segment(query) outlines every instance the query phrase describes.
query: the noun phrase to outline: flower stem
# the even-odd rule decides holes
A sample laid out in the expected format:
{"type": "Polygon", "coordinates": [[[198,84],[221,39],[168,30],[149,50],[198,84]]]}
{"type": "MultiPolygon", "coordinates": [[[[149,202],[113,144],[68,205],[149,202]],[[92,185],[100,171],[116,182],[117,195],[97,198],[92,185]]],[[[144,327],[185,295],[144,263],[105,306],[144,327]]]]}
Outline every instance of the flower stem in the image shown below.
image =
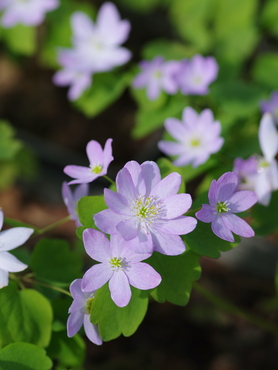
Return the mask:
{"type": "Polygon", "coordinates": [[[51,230],[62,224],[66,223],[67,221],[71,220],[71,216],[70,215],[66,217],[47,226],[43,228],[39,229],[36,230],[34,236],[40,235],[45,233],[46,232],[51,230]]]}
{"type": "Polygon", "coordinates": [[[103,177],[107,180],[113,185],[115,185],[115,183],[111,178],[106,175],[103,175],[103,177]]]}
{"type": "Polygon", "coordinates": [[[36,281],[25,276],[24,275],[21,279],[22,281],[30,283],[36,285],[38,285],[52,289],[64,294],[68,295],[68,296],[72,297],[70,293],[70,292],[67,291],[61,288],[53,286],[49,284],[44,283],[36,281]]]}
{"type": "Polygon", "coordinates": [[[257,315],[248,312],[239,308],[220,298],[207,290],[198,283],[194,282],[193,285],[194,289],[200,294],[202,295],[210,302],[231,314],[247,320],[253,324],[273,334],[278,336],[278,328],[274,324],[263,318],[257,315]]]}

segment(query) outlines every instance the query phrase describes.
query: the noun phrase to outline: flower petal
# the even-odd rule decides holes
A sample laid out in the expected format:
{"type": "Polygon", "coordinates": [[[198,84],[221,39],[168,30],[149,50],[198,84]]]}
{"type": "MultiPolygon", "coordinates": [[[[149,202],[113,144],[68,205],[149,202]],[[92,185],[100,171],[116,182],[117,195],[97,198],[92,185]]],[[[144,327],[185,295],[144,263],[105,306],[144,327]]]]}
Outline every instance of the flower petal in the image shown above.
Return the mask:
{"type": "Polygon", "coordinates": [[[262,151],[264,156],[267,161],[272,161],[277,153],[278,149],[278,135],[277,130],[273,121],[271,114],[267,113],[265,113],[262,118],[260,123],[259,130],[259,140],[261,148],[262,151]]]}
{"type": "Polygon", "coordinates": [[[197,224],[197,220],[192,217],[182,216],[177,218],[169,220],[163,223],[163,225],[159,227],[159,230],[164,232],[165,233],[176,235],[184,235],[189,233],[194,230],[197,224]]]}
{"type": "Polygon", "coordinates": [[[187,131],[182,122],[175,118],[167,118],[164,124],[165,128],[174,139],[178,141],[182,141],[187,135],[187,131]]]}
{"type": "Polygon", "coordinates": [[[133,217],[124,220],[117,224],[116,228],[117,230],[126,241],[131,240],[135,238],[137,236],[138,232],[136,225],[136,221],[135,217],[133,217]]]}
{"type": "Polygon", "coordinates": [[[91,166],[93,167],[97,165],[103,165],[103,151],[101,146],[97,141],[93,140],[92,140],[87,144],[86,148],[86,152],[91,166]]]}
{"type": "Polygon", "coordinates": [[[122,307],[127,306],[131,298],[131,291],[128,279],[126,275],[123,271],[116,271],[113,275],[109,282],[109,287],[111,295],[111,298],[118,307],[122,307]]]}
{"type": "MultiPolygon", "coordinates": [[[[132,179],[131,175],[128,169],[124,167],[122,170],[120,170],[116,178],[116,184],[118,193],[120,194],[123,199],[122,201],[127,207],[131,201],[138,195],[133,182],[132,179]]],[[[109,204],[107,203],[108,207],[111,208],[109,204]]],[[[116,212],[119,213],[121,212],[116,212]]]]}
{"type": "Polygon", "coordinates": [[[238,191],[233,194],[229,199],[229,203],[228,207],[229,207],[232,213],[237,213],[242,212],[248,209],[254,205],[257,201],[258,200],[256,194],[252,191],[238,191]]]}
{"type": "Polygon", "coordinates": [[[243,237],[252,237],[255,235],[254,231],[247,222],[242,219],[239,217],[233,214],[226,214],[228,215],[223,215],[223,221],[228,228],[234,233],[243,237]]]}
{"type": "Polygon", "coordinates": [[[161,178],[160,171],[158,166],[155,162],[151,161],[146,161],[142,163],[141,168],[141,172],[138,179],[138,189],[139,193],[148,195],[151,191],[153,187],[157,185],[160,182],[161,178]],[[139,185],[141,185],[140,182],[144,183],[144,187],[139,185]]]}
{"type": "Polygon", "coordinates": [[[104,262],[107,263],[110,259],[112,256],[111,254],[110,243],[106,236],[106,235],[101,232],[91,228],[87,228],[89,229],[85,229],[82,235],[83,240],[85,249],[89,256],[93,259],[100,262],[104,262]]]}
{"type": "Polygon", "coordinates": [[[76,311],[71,313],[68,318],[67,323],[67,333],[68,337],[73,337],[81,328],[83,323],[84,313],[80,310],[81,311],[76,311]]]}
{"type": "Polygon", "coordinates": [[[106,209],[102,211],[96,214],[95,214],[93,218],[96,225],[99,229],[108,234],[114,234],[118,233],[118,232],[116,228],[117,224],[126,218],[126,216],[117,214],[110,210],[110,209],[106,209]]]}
{"type": "Polygon", "coordinates": [[[8,285],[9,280],[8,273],[8,272],[0,268],[0,289],[8,285]]]}
{"type": "Polygon", "coordinates": [[[91,292],[96,290],[103,286],[112,276],[113,275],[113,271],[109,263],[103,264],[105,263],[99,263],[101,264],[96,264],[92,266],[89,270],[86,271],[82,279],[81,287],[84,292],[91,292]]]}
{"type": "Polygon", "coordinates": [[[211,207],[213,206],[207,204],[203,204],[202,207],[202,209],[195,214],[198,220],[203,221],[201,222],[209,223],[213,221],[217,215],[216,214],[214,207],[211,207]]]}
{"type": "Polygon", "coordinates": [[[114,157],[112,155],[112,141],[113,141],[110,137],[106,142],[104,147],[103,154],[103,166],[107,171],[107,169],[110,164],[114,159],[114,157]]]}
{"type": "Polygon", "coordinates": [[[14,249],[19,246],[25,243],[29,238],[34,231],[33,229],[24,227],[16,227],[1,232],[0,235],[0,252],[4,251],[8,251],[14,249]]]}
{"type": "Polygon", "coordinates": [[[2,252],[1,250],[0,255],[0,268],[9,272],[17,272],[22,271],[28,267],[28,266],[20,261],[14,256],[11,254],[7,252],[2,252]]]}
{"type": "Polygon", "coordinates": [[[2,210],[0,208],[0,230],[1,230],[3,225],[4,219],[4,215],[2,210]]]}
{"type": "Polygon", "coordinates": [[[184,194],[179,194],[171,195],[164,199],[163,203],[166,208],[166,217],[164,218],[170,219],[175,218],[180,216],[188,211],[192,204],[192,199],[190,194],[184,194]]]}
{"type": "Polygon", "coordinates": [[[73,180],[68,183],[70,186],[70,184],[87,183],[91,182],[97,177],[99,177],[97,175],[93,173],[89,167],[79,166],[73,165],[69,165],[64,168],[64,173],[71,177],[75,178],[77,180],[73,180]]]}
{"type": "Polygon", "coordinates": [[[127,216],[131,214],[129,207],[130,201],[132,200],[130,197],[130,193],[129,195],[127,191],[127,196],[131,199],[128,199],[123,195],[119,193],[114,193],[116,192],[109,190],[111,189],[104,189],[104,198],[107,205],[112,212],[122,215],[127,216]]]}
{"type": "Polygon", "coordinates": [[[223,221],[222,217],[220,216],[221,217],[217,217],[212,221],[211,226],[212,230],[216,236],[217,236],[222,239],[230,242],[234,242],[234,238],[230,230],[231,229],[228,229],[226,225],[223,221]]]}
{"type": "Polygon", "coordinates": [[[152,289],[159,285],[162,279],[160,275],[155,271],[155,269],[148,264],[139,262],[139,263],[132,263],[129,269],[126,273],[128,277],[130,285],[131,285],[138,289],[145,290],[152,289]]]}
{"type": "Polygon", "coordinates": [[[152,233],[152,235],[154,246],[154,251],[156,251],[166,255],[177,255],[182,254],[185,250],[186,249],[185,245],[180,236],[176,235],[168,234],[160,232],[161,233],[152,233]]]}
{"type": "Polygon", "coordinates": [[[151,195],[156,196],[161,199],[165,198],[169,196],[177,193],[179,189],[181,184],[182,178],[178,173],[175,172],[170,174],[160,181],[152,190],[150,194],[151,195]]]}
{"type": "MultiPolygon", "coordinates": [[[[233,172],[227,172],[222,175],[217,181],[215,186],[216,192],[216,202],[220,202],[228,200],[233,193],[236,188],[238,184],[238,176],[233,172]]],[[[209,191],[209,200],[211,195],[209,191]]],[[[211,203],[211,199],[209,204],[213,205],[215,205],[211,203]]]]}
{"type": "Polygon", "coordinates": [[[99,333],[98,328],[98,326],[91,323],[89,314],[85,314],[84,316],[84,320],[83,321],[85,333],[89,340],[95,344],[97,345],[101,345],[102,344],[102,340],[99,333]]]}

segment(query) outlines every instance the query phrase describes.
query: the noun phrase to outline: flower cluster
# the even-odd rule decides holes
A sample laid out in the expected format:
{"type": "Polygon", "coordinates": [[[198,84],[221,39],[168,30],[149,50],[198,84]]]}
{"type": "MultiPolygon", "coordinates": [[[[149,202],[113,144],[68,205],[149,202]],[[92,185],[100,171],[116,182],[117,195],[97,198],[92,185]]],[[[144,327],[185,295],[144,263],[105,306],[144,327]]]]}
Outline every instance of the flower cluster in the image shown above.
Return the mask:
{"type": "Polygon", "coordinates": [[[0,9],[3,13],[1,20],[1,25],[5,28],[9,28],[14,26],[18,24],[22,24],[28,26],[35,26],[41,24],[43,21],[46,13],[55,9],[59,6],[59,0],[26,0],[22,1],[16,0],[0,0],[0,9]]]}
{"type": "Polygon", "coordinates": [[[263,156],[259,155],[253,156],[245,160],[241,158],[237,158],[234,163],[234,167],[233,171],[237,173],[240,179],[239,189],[246,189],[253,190],[256,194],[258,199],[258,203],[267,206],[271,199],[271,192],[278,189],[278,164],[275,157],[278,152],[278,133],[270,113],[265,113],[261,120],[259,128],[259,142],[263,156]]]}
{"type": "Polygon", "coordinates": [[[159,149],[165,154],[173,156],[178,156],[178,158],[174,160],[173,164],[177,166],[184,166],[190,164],[194,167],[206,162],[211,154],[218,152],[223,145],[224,139],[219,136],[220,135],[221,127],[220,122],[214,121],[213,112],[209,109],[204,109],[199,116],[194,109],[190,107],[186,107],[183,111],[182,118],[182,122],[175,118],[168,118],[165,122],[165,128],[168,132],[176,141],[159,141],[158,144],[159,149]]]}
{"type": "Polygon", "coordinates": [[[140,64],[141,72],[133,79],[133,86],[135,89],[146,87],[147,91],[147,96],[150,100],[154,100],[158,98],[162,90],[169,94],[174,94],[180,90],[182,94],[191,95],[204,95],[208,93],[208,86],[216,79],[218,72],[218,66],[216,60],[212,57],[204,57],[200,55],[195,55],[191,60],[173,61],[165,61],[163,57],[157,57],[150,61],[142,61],[140,64]]]}
{"type": "Polygon", "coordinates": [[[71,18],[71,24],[73,35],[72,42],[74,47],[71,49],[60,49],[58,53],[58,61],[63,69],[57,72],[53,77],[54,83],[60,86],[70,86],[68,97],[71,101],[79,98],[83,92],[91,86],[93,74],[100,72],[106,72],[111,70],[115,67],[125,64],[131,57],[130,51],[120,45],[126,41],[128,37],[130,29],[130,23],[126,20],[121,20],[117,9],[114,4],[107,2],[102,5],[98,13],[97,18],[94,24],[88,15],[82,12],[75,12],[71,18]]]}

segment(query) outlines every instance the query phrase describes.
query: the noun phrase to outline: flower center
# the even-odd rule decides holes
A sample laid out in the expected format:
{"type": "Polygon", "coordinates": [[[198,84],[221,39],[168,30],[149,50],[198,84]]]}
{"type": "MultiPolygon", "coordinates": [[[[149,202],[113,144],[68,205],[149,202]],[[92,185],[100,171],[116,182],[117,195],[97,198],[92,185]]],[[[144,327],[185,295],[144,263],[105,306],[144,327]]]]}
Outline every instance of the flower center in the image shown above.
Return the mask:
{"type": "Polygon", "coordinates": [[[102,166],[100,165],[96,165],[95,167],[91,167],[91,171],[96,174],[100,174],[102,170],[102,166]]]}
{"type": "Polygon", "coordinates": [[[219,202],[217,203],[215,208],[218,213],[225,213],[231,210],[230,209],[229,207],[228,209],[228,205],[231,204],[227,201],[223,202],[219,202]]]}
{"type": "Polygon", "coordinates": [[[202,80],[202,77],[198,75],[197,75],[193,77],[193,82],[197,85],[201,84],[202,80]]]}
{"type": "Polygon", "coordinates": [[[119,257],[112,257],[109,262],[113,271],[117,271],[121,270],[123,271],[127,266],[128,268],[128,263],[125,258],[119,257]]]}
{"type": "Polygon", "coordinates": [[[85,308],[85,312],[86,314],[90,314],[91,312],[92,303],[94,298],[94,294],[92,294],[86,299],[85,308]]]}
{"type": "Polygon", "coordinates": [[[153,72],[153,77],[158,79],[162,77],[162,73],[158,70],[157,70],[153,72]]]}
{"type": "Polygon", "coordinates": [[[262,173],[264,170],[270,166],[269,161],[268,163],[265,159],[261,159],[258,163],[257,173],[258,171],[258,173],[262,173]]]}
{"type": "Polygon", "coordinates": [[[197,138],[194,138],[190,140],[190,145],[193,147],[199,147],[201,145],[201,141],[197,138]]]}
{"type": "Polygon", "coordinates": [[[148,233],[151,228],[153,223],[160,217],[162,217],[163,213],[163,202],[155,197],[150,196],[150,197],[139,196],[138,198],[134,200],[131,209],[134,213],[137,220],[137,228],[142,228],[145,233],[148,233]]]}

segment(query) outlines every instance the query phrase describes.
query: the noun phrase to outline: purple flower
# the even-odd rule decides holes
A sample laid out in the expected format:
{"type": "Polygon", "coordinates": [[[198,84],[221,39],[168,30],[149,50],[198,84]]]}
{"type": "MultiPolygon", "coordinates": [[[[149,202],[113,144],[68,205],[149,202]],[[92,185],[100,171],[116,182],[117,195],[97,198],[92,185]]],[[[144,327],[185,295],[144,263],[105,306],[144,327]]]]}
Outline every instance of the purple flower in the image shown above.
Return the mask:
{"type": "Polygon", "coordinates": [[[192,201],[190,194],[177,194],[181,184],[182,178],[178,173],[173,173],[161,180],[160,170],[156,163],[151,161],[147,161],[140,165],[134,161],[129,161],[119,173],[116,178],[117,193],[107,189],[104,190],[104,196],[106,204],[109,208],[98,213],[93,217],[98,228],[104,232],[110,234],[115,234],[120,233],[123,238],[128,241],[135,239],[137,244],[138,251],[156,251],[168,255],[177,255],[185,252],[185,245],[179,235],[186,234],[192,231],[196,226],[197,222],[195,218],[182,216],[191,207],[192,201]]]}
{"type": "Polygon", "coordinates": [[[245,160],[241,158],[236,158],[234,162],[233,172],[237,174],[239,179],[238,190],[254,190],[254,183],[255,179],[258,174],[258,161],[256,157],[252,156],[245,160]]]}
{"type": "Polygon", "coordinates": [[[199,116],[196,111],[190,107],[183,109],[182,122],[175,118],[168,118],[165,122],[165,127],[169,134],[178,142],[168,141],[159,141],[158,146],[161,151],[168,155],[176,155],[179,157],[172,162],[177,166],[183,166],[191,164],[194,168],[207,161],[211,154],[219,151],[223,144],[224,140],[223,138],[219,137],[221,130],[220,122],[214,120],[211,110],[207,109],[203,110],[199,116]]]}
{"type": "Polygon", "coordinates": [[[65,205],[67,206],[68,212],[70,215],[72,220],[75,220],[76,224],[77,227],[82,226],[79,220],[79,218],[77,212],[77,203],[81,197],[87,196],[88,194],[89,188],[87,183],[82,184],[76,187],[76,188],[72,193],[69,186],[65,181],[62,186],[62,195],[65,205]]]}
{"type": "Polygon", "coordinates": [[[134,88],[138,89],[139,88],[146,87],[147,91],[147,96],[150,100],[154,100],[158,98],[162,90],[169,94],[175,94],[178,90],[178,84],[175,77],[178,72],[180,68],[180,63],[175,61],[169,61],[165,62],[163,57],[157,57],[150,61],[143,61],[140,63],[141,71],[134,79],[132,84],[134,88]]]}
{"type": "Polygon", "coordinates": [[[181,62],[181,67],[180,72],[178,76],[178,81],[180,85],[181,93],[186,94],[203,95],[208,94],[208,86],[216,79],[218,72],[218,66],[216,60],[212,57],[204,57],[200,55],[196,55],[190,60],[185,60],[181,62]]]}
{"type": "Polygon", "coordinates": [[[77,100],[81,96],[83,92],[91,86],[92,80],[92,75],[91,73],[79,71],[73,68],[65,67],[65,68],[56,72],[53,77],[53,81],[55,85],[62,86],[70,86],[68,93],[68,99],[71,101],[77,100]]]}
{"type": "Polygon", "coordinates": [[[218,180],[213,180],[210,187],[208,195],[209,200],[209,204],[203,204],[201,210],[196,213],[196,217],[201,221],[207,223],[211,223],[212,231],[220,238],[230,242],[234,242],[234,237],[231,232],[244,237],[250,237],[254,236],[254,231],[244,220],[234,214],[247,210],[257,202],[257,198],[254,192],[250,191],[236,191],[238,184],[238,176],[232,172],[227,172],[221,176],[218,180]]]}
{"type": "Polygon", "coordinates": [[[51,11],[55,9],[59,6],[59,0],[0,0],[0,10],[4,11],[1,21],[2,26],[6,28],[12,27],[18,24],[21,24],[29,26],[34,26],[38,25],[43,22],[45,13],[51,11]]]}
{"type": "MultiPolygon", "coordinates": [[[[25,243],[33,232],[34,230],[30,228],[22,227],[16,227],[0,232],[0,289],[8,285],[8,276],[9,272],[17,272],[22,271],[28,267],[27,265],[21,262],[15,257],[6,251],[12,250],[25,243]]],[[[0,230],[2,229],[4,218],[3,212],[0,209],[0,230]]]]}
{"type": "Polygon", "coordinates": [[[273,91],[269,100],[263,100],[260,102],[260,106],[262,113],[270,113],[272,116],[276,124],[278,124],[278,91],[273,91]]]}
{"type": "Polygon", "coordinates": [[[93,265],[84,275],[81,286],[83,291],[87,292],[98,289],[109,281],[109,289],[111,294],[111,298],[117,306],[122,307],[127,306],[131,298],[131,292],[130,285],[141,290],[147,290],[152,289],[159,285],[161,281],[161,277],[149,264],[140,262],[149,257],[152,253],[137,253],[137,240],[125,241],[119,234],[111,235],[110,242],[103,233],[93,229],[86,229],[83,233],[83,240],[86,251],[91,258],[102,263],[93,265]]]}
{"type": "Polygon", "coordinates": [[[81,290],[81,279],[76,279],[71,283],[70,287],[70,291],[73,297],[73,301],[69,309],[70,314],[67,323],[67,333],[68,337],[73,337],[80,329],[84,324],[84,328],[86,335],[90,341],[97,345],[102,345],[102,340],[99,334],[97,325],[93,325],[90,320],[91,305],[94,298],[94,292],[86,292],[86,293],[81,290]]]}
{"type": "Polygon", "coordinates": [[[96,140],[91,140],[87,145],[86,150],[88,158],[90,163],[89,167],[77,166],[73,165],[69,165],[64,168],[64,172],[71,177],[76,178],[68,183],[69,185],[74,184],[88,183],[93,181],[98,177],[106,175],[108,167],[112,160],[114,159],[112,155],[112,139],[108,139],[105,144],[104,150],[102,150],[101,146],[96,140]]]}

